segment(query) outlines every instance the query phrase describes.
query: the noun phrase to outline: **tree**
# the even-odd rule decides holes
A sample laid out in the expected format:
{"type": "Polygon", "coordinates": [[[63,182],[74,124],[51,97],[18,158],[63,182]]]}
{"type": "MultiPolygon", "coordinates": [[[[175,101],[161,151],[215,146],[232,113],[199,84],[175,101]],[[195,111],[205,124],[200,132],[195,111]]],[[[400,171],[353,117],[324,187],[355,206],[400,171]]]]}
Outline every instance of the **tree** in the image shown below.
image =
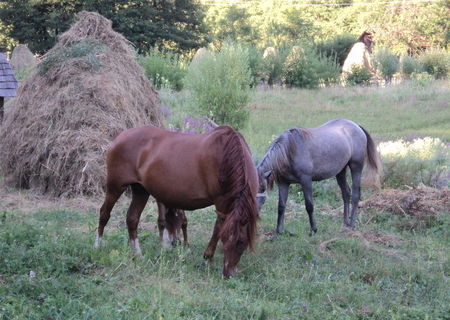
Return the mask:
{"type": "Polygon", "coordinates": [[[204,14],[203,9],[195,0],[66,0],[59,1],[54,0],[0,0],[0,20],[7,28],[8,36],[22,43],[26,43],[33,52],[44,53],[52,47],[58,34],[68,29],[76,17],[76,13],[82,10],[95,11],[110,19],[113,23],[113,28],[122,34],[135,45],[139,52],[144,52],[155,46],[166,47],[178,51],[194,49],[206,44],[206,28],[202,22],[204,14]]]}

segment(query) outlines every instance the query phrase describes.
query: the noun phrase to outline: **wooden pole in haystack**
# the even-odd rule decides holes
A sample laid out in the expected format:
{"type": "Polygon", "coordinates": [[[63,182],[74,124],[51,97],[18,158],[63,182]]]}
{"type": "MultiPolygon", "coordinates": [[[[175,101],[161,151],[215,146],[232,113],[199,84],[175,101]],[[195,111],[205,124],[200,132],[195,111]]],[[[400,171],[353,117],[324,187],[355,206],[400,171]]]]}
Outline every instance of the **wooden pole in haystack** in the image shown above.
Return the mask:
{"type": "Polygon", "coordinates": [[[16,96],[16,90],[18,86],[18,83],[16,79],[9,63],[6,58],[5,53],[4,55],[5,49],[3,46],[0,46],[0,126],[3,122],[4,110],[4,97],[12,97],[16,96]]]}

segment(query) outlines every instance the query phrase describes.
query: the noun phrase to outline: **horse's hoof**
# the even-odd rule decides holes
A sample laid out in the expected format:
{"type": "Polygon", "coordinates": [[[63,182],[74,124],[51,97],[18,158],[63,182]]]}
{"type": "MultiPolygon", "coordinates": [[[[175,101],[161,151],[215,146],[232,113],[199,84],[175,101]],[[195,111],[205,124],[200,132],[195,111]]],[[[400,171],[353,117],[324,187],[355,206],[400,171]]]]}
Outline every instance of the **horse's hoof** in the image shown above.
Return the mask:
{"type": "Polygon", "coordinates": [[[213,254],[205,252],[203,256],[204,259],[207,260],[212,260],[213,258],[213,254]]]}
{"type": "Polygon", "coordinates": [[[315,234],[316,234],[318,229],[316,228],[314,229],[312,229],[309,234],[310,238],[311,237],[315,234]]]}

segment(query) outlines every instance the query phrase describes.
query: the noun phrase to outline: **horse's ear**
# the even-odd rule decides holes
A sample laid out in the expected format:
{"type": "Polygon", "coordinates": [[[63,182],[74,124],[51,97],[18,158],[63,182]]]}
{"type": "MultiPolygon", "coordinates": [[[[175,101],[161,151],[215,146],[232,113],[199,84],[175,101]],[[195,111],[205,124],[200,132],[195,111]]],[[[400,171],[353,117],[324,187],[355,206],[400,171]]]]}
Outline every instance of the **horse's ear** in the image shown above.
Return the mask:
{"type": "Polygon", "coordinates": [[[272,170],[270,170],[265,172],[264,173],[264,178],[267,179],[269,178],[272,173],[272,170]]]}

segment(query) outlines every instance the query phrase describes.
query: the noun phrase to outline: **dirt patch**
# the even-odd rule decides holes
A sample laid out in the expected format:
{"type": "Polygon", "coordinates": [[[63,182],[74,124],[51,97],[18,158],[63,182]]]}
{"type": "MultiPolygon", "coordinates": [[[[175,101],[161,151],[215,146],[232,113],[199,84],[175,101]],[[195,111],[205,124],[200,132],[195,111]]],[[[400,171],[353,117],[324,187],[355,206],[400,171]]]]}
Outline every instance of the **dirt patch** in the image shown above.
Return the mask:
{"type": "Polygon", "coordinates": [[[450,188],[437,189],[424,186],[419,186],[419,187],[406,190],[391,189],[383,190],[365,201],[361,202],[360,207],[364,210],[374,209],[387,212],[398,215],[402,215],[412,217],[418,220],[426,220],[434,217],[441,212],[449,212],[450,204],[450,188]]]}

